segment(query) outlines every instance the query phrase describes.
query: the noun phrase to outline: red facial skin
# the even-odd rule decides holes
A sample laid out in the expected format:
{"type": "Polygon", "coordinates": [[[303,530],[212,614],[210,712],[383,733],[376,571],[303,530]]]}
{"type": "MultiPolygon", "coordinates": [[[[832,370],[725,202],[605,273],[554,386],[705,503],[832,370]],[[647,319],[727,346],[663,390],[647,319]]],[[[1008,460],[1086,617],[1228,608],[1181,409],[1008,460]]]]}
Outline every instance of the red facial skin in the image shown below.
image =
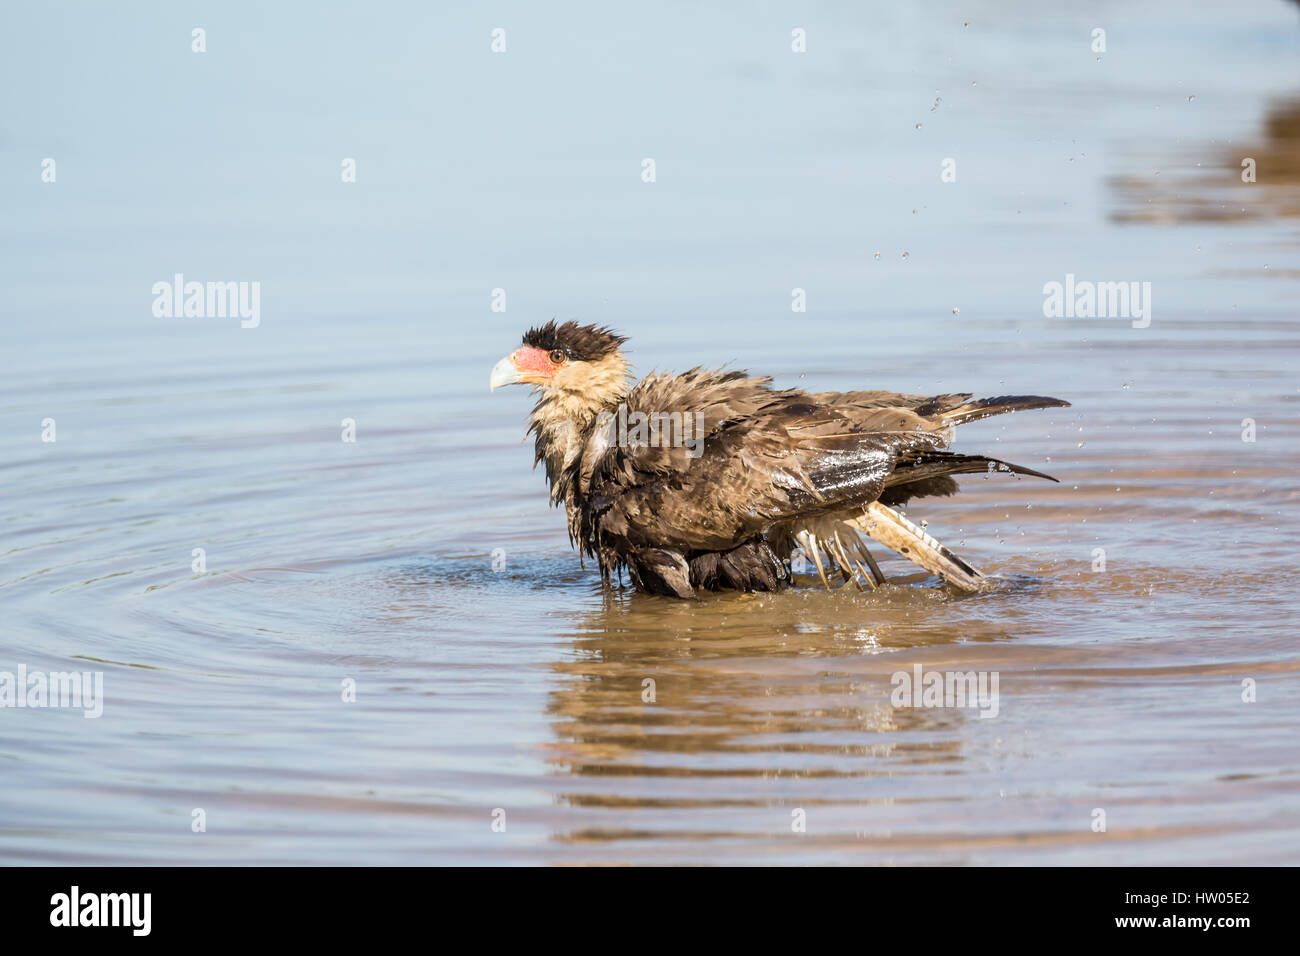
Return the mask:
{"type": "Polygon", "coordinates": [[[551,362],[548,351],[530,346],[523,346],[508,357],[520,374],[519,382],[533,384],[544,384],[551,379],[560,366],[551,362]]]}

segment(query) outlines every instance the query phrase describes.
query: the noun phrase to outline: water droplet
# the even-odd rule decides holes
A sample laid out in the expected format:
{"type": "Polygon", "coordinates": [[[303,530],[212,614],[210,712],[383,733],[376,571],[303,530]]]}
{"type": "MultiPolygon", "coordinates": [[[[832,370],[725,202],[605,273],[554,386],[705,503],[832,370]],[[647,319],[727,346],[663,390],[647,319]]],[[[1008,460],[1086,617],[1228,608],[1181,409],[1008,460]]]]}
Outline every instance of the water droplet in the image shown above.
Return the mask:
{"type": "Polygon", "coordinates": [[[901,254],[901,258],[905,260],[909,258],[910,253],[905,251],[901,254]]]}
{"type": "Polygon", "coordinates": [[[874,253],[874,259],[879,260],[882,254],[878,251],[874,253]]]}
{"type": "Polygon", "coordinates": [[[960,313],[960,309],[954,307],[952,310],[952,314],[958,314],[960,313]]]}
{"type": "Polygon", "coordinates": [[[1188,101],[1191,102],[1195,101],[1196,97],[1195,95],[1189,95],[1188,97],[1188,101]]]}

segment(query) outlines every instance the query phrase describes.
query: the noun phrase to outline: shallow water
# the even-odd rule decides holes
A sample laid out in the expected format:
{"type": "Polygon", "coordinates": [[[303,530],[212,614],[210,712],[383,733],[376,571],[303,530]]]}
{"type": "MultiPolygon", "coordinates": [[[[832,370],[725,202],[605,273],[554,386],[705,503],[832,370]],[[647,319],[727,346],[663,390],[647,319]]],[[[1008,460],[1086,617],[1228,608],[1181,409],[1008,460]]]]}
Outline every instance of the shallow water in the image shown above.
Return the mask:
{"type": "Polygon", "coordinates": [[[1293,5],[1259,0],[1232,9],[1104,4],[1089,14],[1032,16],[1001,4],[864,14],[836,5],[761,8],[741,22],[679,4],[633,24],[598,6],[567,17],[507,7],[508,53],[488,53],[490,23],[415,7],[311,23],[237,4],[208,23],[209,53],[190,54],[187,22],[144,13],[16,13],[0,40],[3,281],[0,396],[0,671],[103,671],[103,716],[67,709],[0,709],[0,861],[11,863],[1300,863],[1300,656],[1295,643],[1300,239],[1300,19],[1293,5]],[[486,391],[487,371],[528,326],[555,315],[609,323],[628,333],[639,370],[729,363],[810,388],[1052,393],[1074,405],[964,425],[956,446],[1051,472],[1060,484],[997,475],[964,479],[961,497],[913,505],[907,513],[1005,587],[961,598],[897,557],[881,560],[891,584],[872,594],[807,585],[781,595],[712,595],[693,603],[607,591],[573,553],[522,438],[528,394],[486,391]],[[150,286],[173,275],[262,282],[261,323],[152,317],[150,286]],[[1044,318],[1043,287],[1065,278],[1152,282],[1152,320],[1044,318]],[[915,668],[999,675],[996,717],[968,708],[893,707],[891,676],[915,668]],[[17,96],[21,78],[43,63],[82,65],[48,71],[43,101],[17,96]],[[337,182],[342,156],[358,156],[358,183],[337,182]],[[808,28],[809,53],[789,53],[791,26],[808,28]],[[57,183],[39,182],[39,157],[58,158],[57,183]],[[1240,183],[1240,157],[1259,161],[1259,182],[1240,183]],[[1087,49],[1096,25],[1109,31],[1106,55],[1087,49]],[[807,289],[808,313],[790,313],[793,287],[807,289]],[[657,158],[657,182],[639,181],[642,157],[657,158]],[[939,182],[944,157],[958,159],[957,182],[939,182]],[[508,290],[507,312],[489,310],[496,287],[508,290]]]}

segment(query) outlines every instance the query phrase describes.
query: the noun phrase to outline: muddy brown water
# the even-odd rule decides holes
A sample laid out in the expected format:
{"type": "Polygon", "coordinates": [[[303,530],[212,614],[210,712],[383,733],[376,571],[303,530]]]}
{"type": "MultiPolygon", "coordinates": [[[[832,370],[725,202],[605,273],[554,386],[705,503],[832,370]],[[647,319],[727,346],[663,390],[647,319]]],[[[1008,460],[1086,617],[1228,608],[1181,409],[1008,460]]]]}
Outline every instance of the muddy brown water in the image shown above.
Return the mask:
{"type": "Polygon", "coordinates": [[[167,59],[168,84],[149,83],[147,53],[169,40],[156,24],[52,22],[38,12],[0,41],[6,73],[89,55],[115,36],[127,65],[97,78],[54,76],[43,106],[15,102],[0,148],[5,174],[0,400],[0,670],[103,672],[103,716],[68,708],[0,708],[0,861],[11,863],[632,863],[1258,864],[1300,862],[1300,654],[1297,650],[1297,424],[1300,23],[1293,5],[1260,1],[1224,13],[1172,4],[1026,17],[1000,5],[884,13],[879,21],[807,6],[808,53],[789,52],[790,11],[765,10],[740,23],[680,5],[629,33],[611,12],[554,21],[519,8],[509,54],[493,61],[479,23],[439,20],[444,58],[422,56],[417,30],[311,24],[267,12],[245,40],[258,74],[221,80],[222,60],[167,59]],[[955,445],[1054,473],[1060,484],[996,475],[965,478],[960,497],[910,506],[907,515],[1003,584],[996,592],[963,598],[892,556],[881,592],[824,591],[812,577],[783,595],[712,595],[692,604],[604,589],[572,551],[523,437],[526,391],[486,392],[487,372],[527,326],[555,315],[610,323],[627,333],[638,370],[728,364],[808,388],[1052,393],[1074,405],[964,425],[955,445]],[[261,323],[153,317],[149,286],[173,275],[262,282],[261,323]],[[1151,319],[1045,317],[1044,284],[1078,280],[1152,282],[1151,319]],[[997,675],[996,708],[895,706],[895,676],[920,672],[997,675]],[[337,47],[376,69],[330,99],[318,50],[337,47]],[[59,181],[43,185],[31,156],[58,158],[59,181]],[[339,157],[357,154],[359,182],[337,183],[339,157]],[[238,122],[245,138],[214,138],[209,123],[238,122]],[[1089,49],[1095,26],[1108,28],[1108,52],[1089,49]],[[1241,158],[1257,160],[1257,183],[1241,182],[1241,158]],[[657,182],[640,181],[644,156],[657,159],[657,182]],[[792,288],[806,290],[808,312],[791,313],[792,288]]]}

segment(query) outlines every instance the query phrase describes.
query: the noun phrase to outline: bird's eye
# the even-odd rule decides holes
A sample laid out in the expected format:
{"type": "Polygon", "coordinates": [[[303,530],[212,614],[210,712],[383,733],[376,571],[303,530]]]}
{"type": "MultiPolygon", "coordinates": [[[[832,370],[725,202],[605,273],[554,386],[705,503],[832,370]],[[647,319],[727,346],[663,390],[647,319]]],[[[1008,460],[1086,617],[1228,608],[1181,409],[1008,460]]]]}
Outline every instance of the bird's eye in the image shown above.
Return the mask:
{"type": "Polygon", "coordinates": [[[556,365],[560,365],[564,363],[566,359],[566,354],[561,349],[554,349],[549,354],[549,359],[552,364],[556,365]]]}

